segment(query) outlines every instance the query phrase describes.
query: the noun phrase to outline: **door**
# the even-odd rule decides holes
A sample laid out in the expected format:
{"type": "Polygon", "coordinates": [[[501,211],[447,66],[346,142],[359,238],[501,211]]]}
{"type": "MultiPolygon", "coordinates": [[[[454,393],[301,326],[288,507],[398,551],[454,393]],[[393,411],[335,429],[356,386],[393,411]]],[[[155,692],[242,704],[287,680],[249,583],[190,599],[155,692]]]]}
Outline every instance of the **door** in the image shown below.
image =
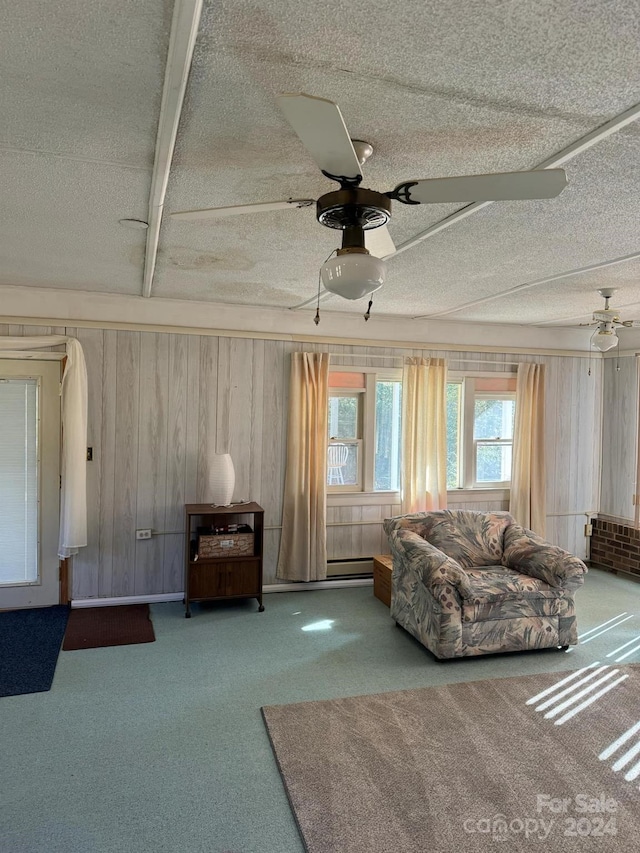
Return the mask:
{"type": "Polygon", "coordinates": [[[30,359],[0,359],[0,610],[53,605],[59,603],[59,560],[57,554],[59,525],[60,473],[60,361],[38,361],[30,359]]]}

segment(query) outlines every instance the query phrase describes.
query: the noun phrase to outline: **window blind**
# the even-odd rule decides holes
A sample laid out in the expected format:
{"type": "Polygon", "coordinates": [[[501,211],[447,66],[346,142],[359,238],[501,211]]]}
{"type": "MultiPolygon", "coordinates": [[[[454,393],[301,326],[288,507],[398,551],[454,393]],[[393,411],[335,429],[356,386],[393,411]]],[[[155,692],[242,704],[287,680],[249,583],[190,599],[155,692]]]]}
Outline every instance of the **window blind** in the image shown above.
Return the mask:
{"type": "Polygon", "coordinates": [[[4,379],[0,377],[0,584],[16,584],[38,581],[38,412],[38,383],[36,379],[4,379]]]}

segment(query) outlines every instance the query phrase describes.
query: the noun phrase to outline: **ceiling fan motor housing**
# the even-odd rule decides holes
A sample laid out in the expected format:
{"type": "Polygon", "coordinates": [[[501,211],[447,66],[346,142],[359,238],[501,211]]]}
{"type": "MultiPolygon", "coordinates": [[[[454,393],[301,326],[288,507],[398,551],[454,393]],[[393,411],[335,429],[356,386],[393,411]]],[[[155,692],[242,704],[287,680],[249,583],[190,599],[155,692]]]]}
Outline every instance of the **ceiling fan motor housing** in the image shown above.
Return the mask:
{"type": "Polygon", "coordinates": [[[594,319],[600,322],[609,323],[621,323],[620,318],[617,311],[613,309],[606,308],[606,309],[595,311],[593,315],[594,319]]]}
{"type": "Polygon", "coordinates": [[[367,230],[383,226],[389,221],[391,214],[391,200],[385,195],[372,190],[355,187],[333,191],[322,196],[317,201],[317,218],[320,223],[331,228],[341,230],[354,227],[358,227],[367,230]]]}

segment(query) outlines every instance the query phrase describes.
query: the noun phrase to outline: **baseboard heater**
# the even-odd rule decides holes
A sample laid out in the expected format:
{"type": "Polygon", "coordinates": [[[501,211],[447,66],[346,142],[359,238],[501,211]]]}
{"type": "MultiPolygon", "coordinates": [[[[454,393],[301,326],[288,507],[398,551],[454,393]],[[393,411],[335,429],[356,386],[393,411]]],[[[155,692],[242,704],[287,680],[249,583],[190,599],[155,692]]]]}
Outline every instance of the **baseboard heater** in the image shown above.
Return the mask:
{"type": "Polygon", "coordinates": [[[360,577],[373,575],[373,559],[369,557],[355,558],[347,560],[327,560],[327,578],[346,577],[360,577]]]}

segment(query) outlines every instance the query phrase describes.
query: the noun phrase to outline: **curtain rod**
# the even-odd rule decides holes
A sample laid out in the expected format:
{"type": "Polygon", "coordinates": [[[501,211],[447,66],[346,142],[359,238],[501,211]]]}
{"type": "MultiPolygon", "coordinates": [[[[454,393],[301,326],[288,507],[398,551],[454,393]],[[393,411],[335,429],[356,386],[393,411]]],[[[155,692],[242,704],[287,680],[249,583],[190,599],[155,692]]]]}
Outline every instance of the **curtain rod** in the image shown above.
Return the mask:
{"type": "MultiPolygon", "coordinates": [[[[406,358],[415,357],[407,355],[384,355],[374,354],[370,355],[350,353],[336,353],[330,352],[329,355],[333,358],[370,359],[390,359],[403,361],[406,358]]],[[[479,364],[487,366],[518,366],[521,362],[514,362],[474,359],[462,358],[446,358],[445,360],[458,363],[462,362],[470,364],[479,364]]]]}
{"type": "Polygon", "coordinates": [[[448,361],[462,363],[473,364],[477,364],[487,366],[491,366],[495,365],[500,366],[518,366],[521,362],[493,361],[489,361],[477,359],[467,359],[461,358],[459,359],[455,358],[445,359],[448,361]]]}

